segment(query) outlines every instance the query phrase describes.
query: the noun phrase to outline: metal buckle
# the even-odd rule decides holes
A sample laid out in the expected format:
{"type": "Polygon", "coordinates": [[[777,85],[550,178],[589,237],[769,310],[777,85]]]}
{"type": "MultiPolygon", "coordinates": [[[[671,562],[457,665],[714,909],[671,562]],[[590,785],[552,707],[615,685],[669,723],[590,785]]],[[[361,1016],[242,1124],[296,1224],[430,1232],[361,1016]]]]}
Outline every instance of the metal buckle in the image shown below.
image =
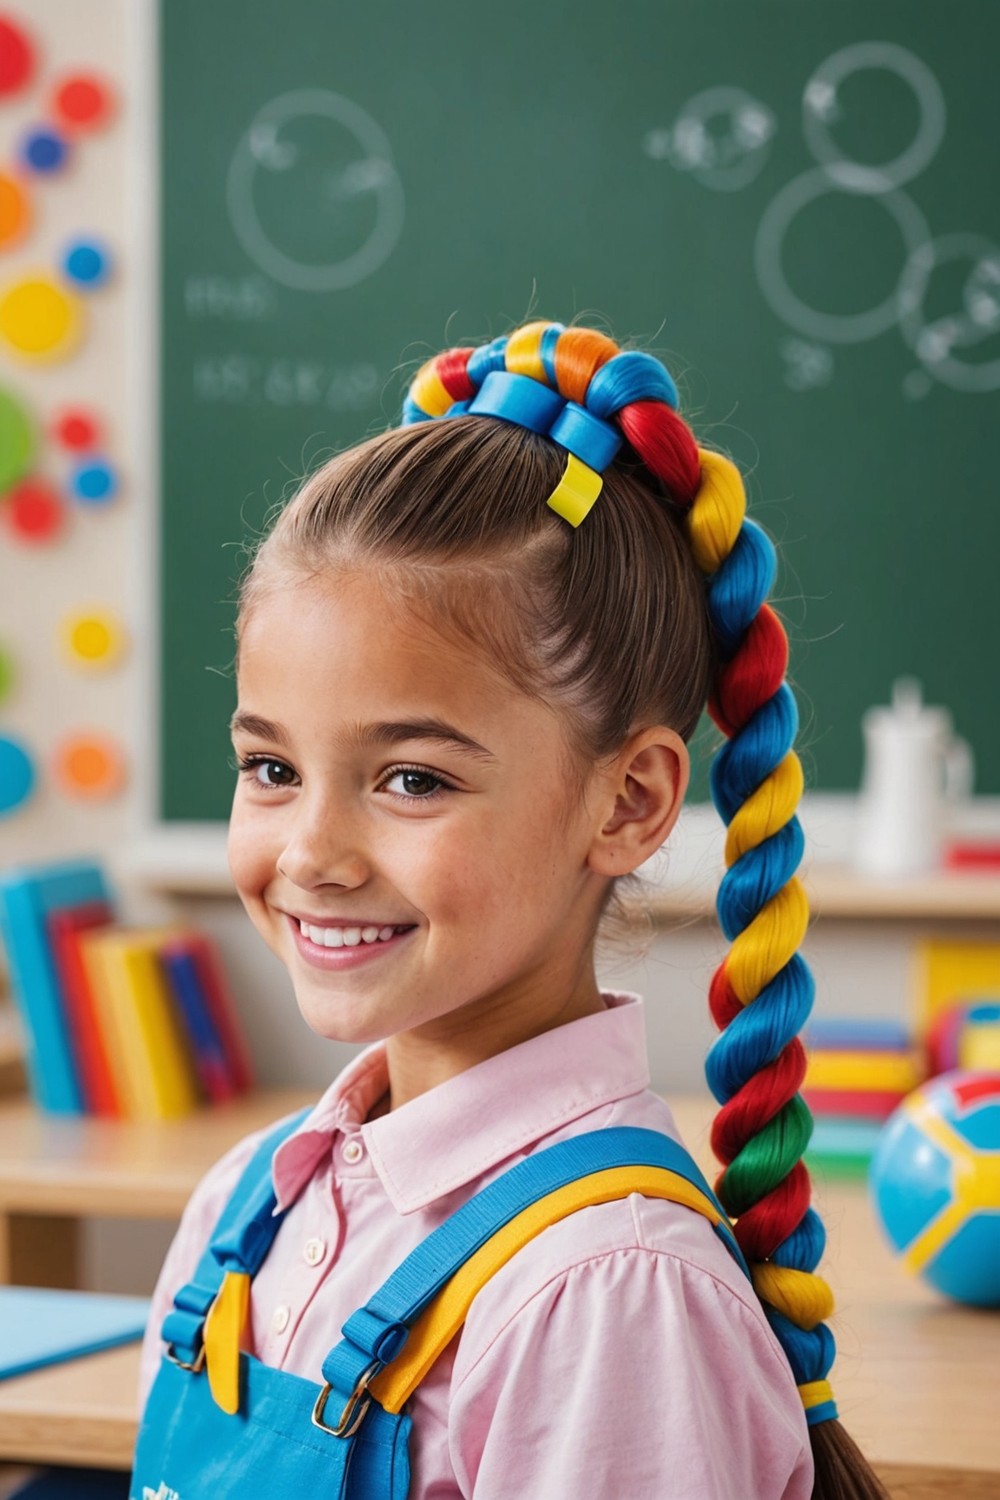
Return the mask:
{"type": "Polygon", "coordinates": [[[312,1424],[337,1437],[351,1437],[358,1429],[372,1401],[370,1396],[365,1395],[361,1408],[352,1424],[348,1427],[355,1407],[366,1390],[371,1380],[381,1367],[381,1361],[375,1360],[361,1375],[345,1406],[339,1422],[336,1428],[330,1427],[321,1420],[324,1412],[327,1399],[332,1389],[330,1383],[325,1383],[316,1401],[312,1414],[312,1424]]]}
{"type": "Polygon", "coordinates": [[[168,1345],[164,1351],[166,1357],[181,1369],[196,1373],[201,1371],[205,1363],[205,1347],[203,1342],[193,1364],[184,1362],[173,1355],[173,1345],[168,1345]]]}

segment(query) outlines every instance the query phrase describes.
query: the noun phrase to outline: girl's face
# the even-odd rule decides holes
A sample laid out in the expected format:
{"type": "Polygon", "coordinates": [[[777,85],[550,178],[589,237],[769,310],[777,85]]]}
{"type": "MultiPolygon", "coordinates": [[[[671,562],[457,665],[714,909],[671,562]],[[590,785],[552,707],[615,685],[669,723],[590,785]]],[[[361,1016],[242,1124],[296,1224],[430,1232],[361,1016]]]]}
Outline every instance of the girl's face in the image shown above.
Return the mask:
{"type": "Polygon", "coordinates": [[[594,989],[590,933],[605,880],[586,865],[595,819],[587,798],[573,802],[559,721],[546,707],[518,693],[472,644],[465,650],[434,635],[368,574],[333,574],[277,589],[256,605],[243,625],[233,743],[241,765],[229,831],[229,866],[244,906],[263,938],[290,971],[300,1009],[312,1029],[327,1038],[362,1043],[408,1031],[438,1041],[536,1008],[550,1016],[594,989]]]}

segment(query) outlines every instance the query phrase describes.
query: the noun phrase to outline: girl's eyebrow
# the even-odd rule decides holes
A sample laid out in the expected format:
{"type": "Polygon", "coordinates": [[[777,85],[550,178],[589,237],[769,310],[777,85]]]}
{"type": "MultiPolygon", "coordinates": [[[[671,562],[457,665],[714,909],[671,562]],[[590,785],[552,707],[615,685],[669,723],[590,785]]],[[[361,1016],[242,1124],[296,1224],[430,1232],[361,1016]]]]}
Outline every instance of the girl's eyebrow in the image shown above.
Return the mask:
{"type": "MultiPolygon", "coordinates": [[[[497,758],[490,750],[454,726],[431,715],[412,720],[384,721],[355,725],[344,737],[348,743],[364,748],[371,746],[389,746],[402,741],[418,739],[434,741],[454,750],[472,755],[479,759],[494,762],[497,758]]],[[[290,749],[289,739],[282,726],[253,713],[238,710],[230,720],[230,733],[240,732],[272,741],[290,749]]]]}

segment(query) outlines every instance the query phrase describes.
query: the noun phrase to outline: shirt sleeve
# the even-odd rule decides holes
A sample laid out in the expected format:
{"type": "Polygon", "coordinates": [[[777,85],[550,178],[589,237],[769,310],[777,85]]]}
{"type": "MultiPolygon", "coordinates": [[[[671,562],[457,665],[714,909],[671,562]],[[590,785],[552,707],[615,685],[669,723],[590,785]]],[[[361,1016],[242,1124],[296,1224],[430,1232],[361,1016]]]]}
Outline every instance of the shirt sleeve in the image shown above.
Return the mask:
{"type": "Polygon", "coordinates": [[[240,1175],[260,1141],[273,1126],[268,1125],[249,1134],[238,1142],[210,1168],[197,1185],[183,1210],[180,1223],[158,1274],[142,1345],[138,1397],[138,1413],[142,1414],[163,1353],[163,1345],[160,1335],[163,1322],[172,1305],[175,1292],[191,1278],[218,1219],[240,1175]]]}
{"type": "Polygon", "coordinates": [[[602,1500],[619,1495],[639,1500],[729,1500],[810,1500],[814,1467],[804,1415],[791,1371],[761,1312],[703,1269],[668,1253],[635,1246],[584,1259],[545,1284],[508,1320],[453,1389],[449,1425],[452,1463],[462,1496],[469,1500],[510,1500],[511,1495],[544,1495],[547,1500],[602,1500]]]}

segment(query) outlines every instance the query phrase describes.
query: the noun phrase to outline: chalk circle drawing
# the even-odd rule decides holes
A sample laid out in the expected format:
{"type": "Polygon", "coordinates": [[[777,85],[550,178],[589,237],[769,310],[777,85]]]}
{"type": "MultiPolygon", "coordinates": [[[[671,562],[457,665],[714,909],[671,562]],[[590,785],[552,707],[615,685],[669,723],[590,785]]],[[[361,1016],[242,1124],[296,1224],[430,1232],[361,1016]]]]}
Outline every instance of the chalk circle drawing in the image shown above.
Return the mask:
{"type": "Polygon", "coordinates": [[[738,191],[754,180],[766,164],[777,127],[775,115],[767,106],[744,89],[731,86],[717,86],[705,90],[694,96],[683,105],[673,126],[653,129],[644,136],[643,149],[653,159],[667,159],[677,170],[687,172],[704,185],[718,191],[738,191]]]}
{"type": "Polygon", "coordinates": [[[946,121],[945,99],[936,77],[920,59],[901,45],[885,42],[862,42],[844,48],[827,58],[809,79],[803,94],[803,131],[809,150],[835,183],[852,192],[881,194],[912,179],[931,163],[944,137],[946,121]],[[835,143],[831,130],[843,117],[837,89],[854,73],[875,68],[896,74],[915,94],[920,120],[914,140],[895,158],[878,164],[863,164],[848,157],[835,143]]]}
{"type": "MultiPolygon", "coordinates": [[[[1000,248],[981,235],[959,232],[928,241],[917,248],[906,264],[900,287],[900,326],[905,339],[920,361],[924,372],[939,382],[959,391],[981,393],[1000,387],[1000,356],[978,361],[960,357],[959,351],[971,352],[991,338],[995,349],[1000,331],[1000,248]],[[935,271],[954,261],[971,265],[964,283],[961,311],[928,319],[926,305],[935,271]]],[[[920,372],[912,372],[903,389],[912,397],[926,394],[927,384],[919,378],[920,372]]]]}
{"type": "Polygon", "coordinates": [[[386,134],[362,108],[339,93],[318,89],[300,89],[275,97],[260,110],[239,142],[230,164],[226,188],[228,210],[237,239],[251,260],[275,282],[303,292],[329,292],[354,286],[375,272],[391,254],[399,240],[404,218],[404,194],[386,134]]]}
{"type": "Polygon", "coordinates": [[[783,242],[797,215],[815,201],[830,194],[844,195],[845,189],[830,179],[825,168],[814,168],[792,181],[776,195],[763,214],[754,243],[755,270],[762,292],[774,312],[789,326],[807,338],[840,344],[855,343],[874,338],[897,324],[899,316],[899,288],[907,259],[913,256],[930,237],[926,221],[907,194],[886,187],[878,196],[869,191],[864,195],[885,210],[897,225],[905,251],[899,280],[881,301],[864,310],[852,313],[830,313],[811,307],[791,289],[782,261],[783,242]]]}

